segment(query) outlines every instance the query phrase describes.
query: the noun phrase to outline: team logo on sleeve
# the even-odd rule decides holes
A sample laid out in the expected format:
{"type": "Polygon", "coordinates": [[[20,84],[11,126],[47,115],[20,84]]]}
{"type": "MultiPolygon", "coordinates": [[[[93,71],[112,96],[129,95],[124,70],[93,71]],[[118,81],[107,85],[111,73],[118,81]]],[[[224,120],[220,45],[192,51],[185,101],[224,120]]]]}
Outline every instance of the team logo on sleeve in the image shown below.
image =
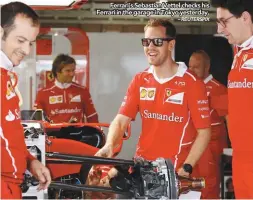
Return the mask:
{"type": "Polygon", "coordinates": [[[16,94],[13,87],[11,82],[9,81],[7,81],[7,89],[6,96],[7,100],[11,99],[12,97],[16,96],[16,94]]]}
{"type": "Polygon", "coordinates": [[[63,103],[63,95],[59,95],[55,96],[49,96],[49,104],[52,104],[63,103]]]}
{"type": "Polygon", "coordinates": [[[148,88],[140,87],[140,100],[154,100],[155,98],[156,88],[148,88]]]}
{"type": "Polygon", "coordinates": [[[54,79],[54,77],[52,72],[50,72],[47,74],[47,78],[51,83],[54,79]]]}

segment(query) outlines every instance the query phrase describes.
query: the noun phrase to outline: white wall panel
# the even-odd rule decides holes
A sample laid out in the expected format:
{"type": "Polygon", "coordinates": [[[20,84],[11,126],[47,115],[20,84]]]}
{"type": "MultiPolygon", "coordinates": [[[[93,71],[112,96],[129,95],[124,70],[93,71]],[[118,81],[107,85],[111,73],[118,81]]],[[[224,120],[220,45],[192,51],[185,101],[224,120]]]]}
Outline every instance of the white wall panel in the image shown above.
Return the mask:
{"type": "MultiPolygon", "coordinates": [[[[101,122],[111,122],[116,115],[126,92],[128,86],[135,74],[146,69],[148,65],[141,43],[142,34],[132,33],[125,33],[107,32],[105,33],[88,33],[90,41],[90,90],[94,103],[99,114],[99,118],[101,122]]],[[[132,137],[128,140],[124,142],[123,148],[119,156],[121,158],[130,159],[134,154],[136,148],[136,144],[141,130],[141,122],[138,115],[135,122],[132,123],[132,137]]]]}

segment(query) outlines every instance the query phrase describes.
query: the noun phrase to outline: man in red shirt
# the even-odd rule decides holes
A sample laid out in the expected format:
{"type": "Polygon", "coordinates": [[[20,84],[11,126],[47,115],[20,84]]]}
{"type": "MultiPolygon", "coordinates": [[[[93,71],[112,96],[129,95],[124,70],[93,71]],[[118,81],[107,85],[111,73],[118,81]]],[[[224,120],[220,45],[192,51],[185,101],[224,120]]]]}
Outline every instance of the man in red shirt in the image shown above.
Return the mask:
{"type": "MultiPolygon", "coordinates": [[[[212,155],[204,153],[198,164],[201,165],[202,170],[199,172],[199,176],[206,178],[206,188],[202,192],[202,197],[205,199],[218,199],[220,192],[220,159],[223,152],[223,148],[227,148],[227,142],[226,138],[227,134],[226,127],[224,121],[224,117],[220,117],[217,111],[211,107],[210,111],[211,121],[211,139],[208,147],[212,151],[212,155]],[[211,162],[212,163],[212,167],[204,167],[211,162]],[[206,161],[209,160],[209,162],[206,161]]],[[[216,80],[213,77],[209,72],[210,68],[210,58],[205,51],[201,50],[194,52],[191,56],[189,60],[189,69],[194,72],[197,76],[203,80],[206,86],[207,94],[209,97],[227,94],[227,90],[225,86],[224,86],[216,80]]]]}
{"type": "Polygon", "coordinates": [[[74,77],[75,73],[76,65],[74,58],[64,54],[59,54],[55,59],[53,63],[52,72],[55,78],[56,78],[54,84],[43,89],[38,92],[36,100],[34,107],[36,109],[42,109],[46,115],[52,123],[73,122],[88,122],[92,123],[98,122],[98,116],[96,111],[92,102],[91,96],[87,88],[80,85],[72,81],[74,77]]]}
{"type": "Polygon", "coordinates": [[[1,41],[0,64],[1,90],[1,115],[0,126],[1,148],[1,188],[0,199],[21,199],[21,190],[19,185],[23,182],[23,175],[27,167],[33,175],[38,179],[40,183],[39,190],[47,188],[51,181],[49,170],[29,153],[25,144],[24,137],[24,133],[20,118],[19,99],[12,84],[10,73],[15,66],[19,65],[23,58],[29,54],[33,43],[34,43],[39,32],[39,27],[40,27],[37,14],[28,6],[19,2],[12,2],[1,7],[1,41]]]}
{"type": "MultiPolygon", "coordinates": [[[[210,137],[210,114],[205,86],[201,80],[189,72],[185,64],[181,62],[176,63],[172,58],[172,52],[175,46],[176,28],[167,20],[154,19],[149,21],[145,28],[145,35],[141,42],[144,47],[144,51],[150,65],[146,71],[138,73],[133,79],[128,88],[127,93],[121,106],[119,112],[111,124],[105,146],[99,150],[96,156],[112,157],[114,149],[123,137],[124,132],[131,121],[135,119],[137,113],[140,113],[142,121],[142,130],[136,150],[136,157],[140,156],[148,160],[154,160],[159,157],[168,158],[172,160],[179,175],[184,176],[189,176],[208,144],[210,137]]],[[[97,170],[91,170],[90,175],[91,177],[97,170]]]]}
{"type": "Polygon", "coordinates": [[[253,23],[252,25],[253,17],[253,1],[249,0],[234,1],[216,0],[212,0],[213,7],[217,7],[217,15],[218,33],[225,35],[229,43],[237,46],[237,51],[234,57],[234,61],[228,77],[228,118],[229,138],[230,138],[233,151],[233,161],[232,165],[233,175],[233,182],[236,198],[243,199],[253,199],[253,122],[253,45],[253,23]]]}

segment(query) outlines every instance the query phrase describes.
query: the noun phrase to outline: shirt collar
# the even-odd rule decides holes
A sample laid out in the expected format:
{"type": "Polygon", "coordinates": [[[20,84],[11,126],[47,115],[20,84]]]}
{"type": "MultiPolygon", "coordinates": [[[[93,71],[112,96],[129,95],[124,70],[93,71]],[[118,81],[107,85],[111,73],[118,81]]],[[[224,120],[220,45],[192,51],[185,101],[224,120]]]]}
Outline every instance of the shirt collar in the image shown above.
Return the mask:
{"type": "Polygon", "coordinates": [[[10,60],[2,50],[0,50],[0,67],[5,69],[9,71],[13,71],[13,65],[11,61],[10,60]]]}
{"type": "Polygon", "coordinates": [[[252,36],[240,45],[237,46],[240,48],[245,48],[250,46],[253,45],[253,36],[252,36]]]}
{"type": "MultiPolygon", "coordinates": [[[[179,66],[178,65],[178,69],[175,75],[173,76],[177,76],[182,77],[187,69],[187,67],[184,62],[176,62],[179,66]]],[[[154,67],[152,64],[148,70],[148,73],[150,73],[154,75],[154,67]]]]}
{"type": "Polygon", "coordinates": [[[162,84],[169,81],[175,77],[175,76],[182,77],[183,77],[183,76],[187,70],[187,67],[184,62],[176,62],[178,65],[178,69],[175,75],[171,77],[163,79],[159,79],[156,75],[154,71],[154,67],[152,64],[148,70],[148,73],[154,74],[153,75],[156,80],[157,81],[161,84],[162,84]]]}
{"type": "Polygon", "coordinates": [[[71,85],[71,83],[63,83],[59,82],[56,78],[55,83],[55,85],[60,88],[63,89],[69,88],[71,85]]]}
{"type": "Polygon", "coordinates": [[[213,77],[210,73],[210,75],[204,79],[204,83],[207,84],[209,81],[213,79],[213,77]]]}

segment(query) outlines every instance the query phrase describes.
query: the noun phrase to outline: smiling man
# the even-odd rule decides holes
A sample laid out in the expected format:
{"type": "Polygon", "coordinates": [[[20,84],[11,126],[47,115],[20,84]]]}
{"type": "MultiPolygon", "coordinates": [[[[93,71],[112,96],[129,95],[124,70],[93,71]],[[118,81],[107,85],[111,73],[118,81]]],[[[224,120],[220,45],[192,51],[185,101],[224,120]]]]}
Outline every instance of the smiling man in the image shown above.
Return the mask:
{"type": "Polygon", "coordinates": [[[1,115],[0,126],[1,148],[1,188],[0,199],[21,199],[21,190],[20,185],[23,181],[23,175],[27,167],[33,175],[38,179],[40,183],[39,190],[47,188],[51,181],[49,170],[29,153],[25,144],[24,137],[24,131],[20,121],[19,99],[12,83],[10,74],[15,66],[19,65],[22,60],[30,53],[32,44],[34,43],[39,32],[39,28],[40,26],[37,14],[28,6],[19,2],[12,2],[1,7],[1,40],[0,63],[1,91],[1,115]]]}
{"type": "Polygon", "coordinates": [[[253,83],[253,23],[253,0],[213,0],[212,2],[213,6],[217,7],[217,15],[218,33],[225,35],[229,43],[235,45],[235,55],[232,67],[228,77],[228,107],[229,135],[233,151],[233,181],[236,199],[253,199],[253,83]]]}
{"type": "MultiPolygon", "coordinates": [[[[189,176],[195,170],[198,161],[208,144],[210,137],[210,119],[207,95],[204,83],[190,72],[184,63],[180,62],[175,62],[172,58],[172,52],[175,46],[176,30],[174,26],[169,20],[161,19],[151,19],[145,27],[144,37],[141,41],[144,48],[144,52],[150,65],[148,69],[137,74],[133,79],[128,88],[126,95],[117,115],[111,124],[105,146],[97,152],[96,156],[112,157],[114,148],[118,145],[129,123],[134,119],[139,111],[142,119],[142,130],[136,150],[135,157],[142,157],[148,160],[154,160],[160,157],[167,159],[171,159],[179,175],[184,176],[189,176]]],[[[93,173],[96,174],[95,168],[90,172],[91,178],[93,173]]]]}
{"type": "Polygon", "coordinates": [[[91,98],[91,96],[87,88],[80,85],[72,81],[75,75],[76,65],[75,59],[68,55],[63,54],[59,54],[53,62],[52,72],[55,78],[54,84],[40,90],[37,95],[34,107],[36,109],[42,109],[45,113],[50,122],[55,123],[69,122],[70,123],[85,122],[94,123],[98,122],[98,116],[91,98]]]}

